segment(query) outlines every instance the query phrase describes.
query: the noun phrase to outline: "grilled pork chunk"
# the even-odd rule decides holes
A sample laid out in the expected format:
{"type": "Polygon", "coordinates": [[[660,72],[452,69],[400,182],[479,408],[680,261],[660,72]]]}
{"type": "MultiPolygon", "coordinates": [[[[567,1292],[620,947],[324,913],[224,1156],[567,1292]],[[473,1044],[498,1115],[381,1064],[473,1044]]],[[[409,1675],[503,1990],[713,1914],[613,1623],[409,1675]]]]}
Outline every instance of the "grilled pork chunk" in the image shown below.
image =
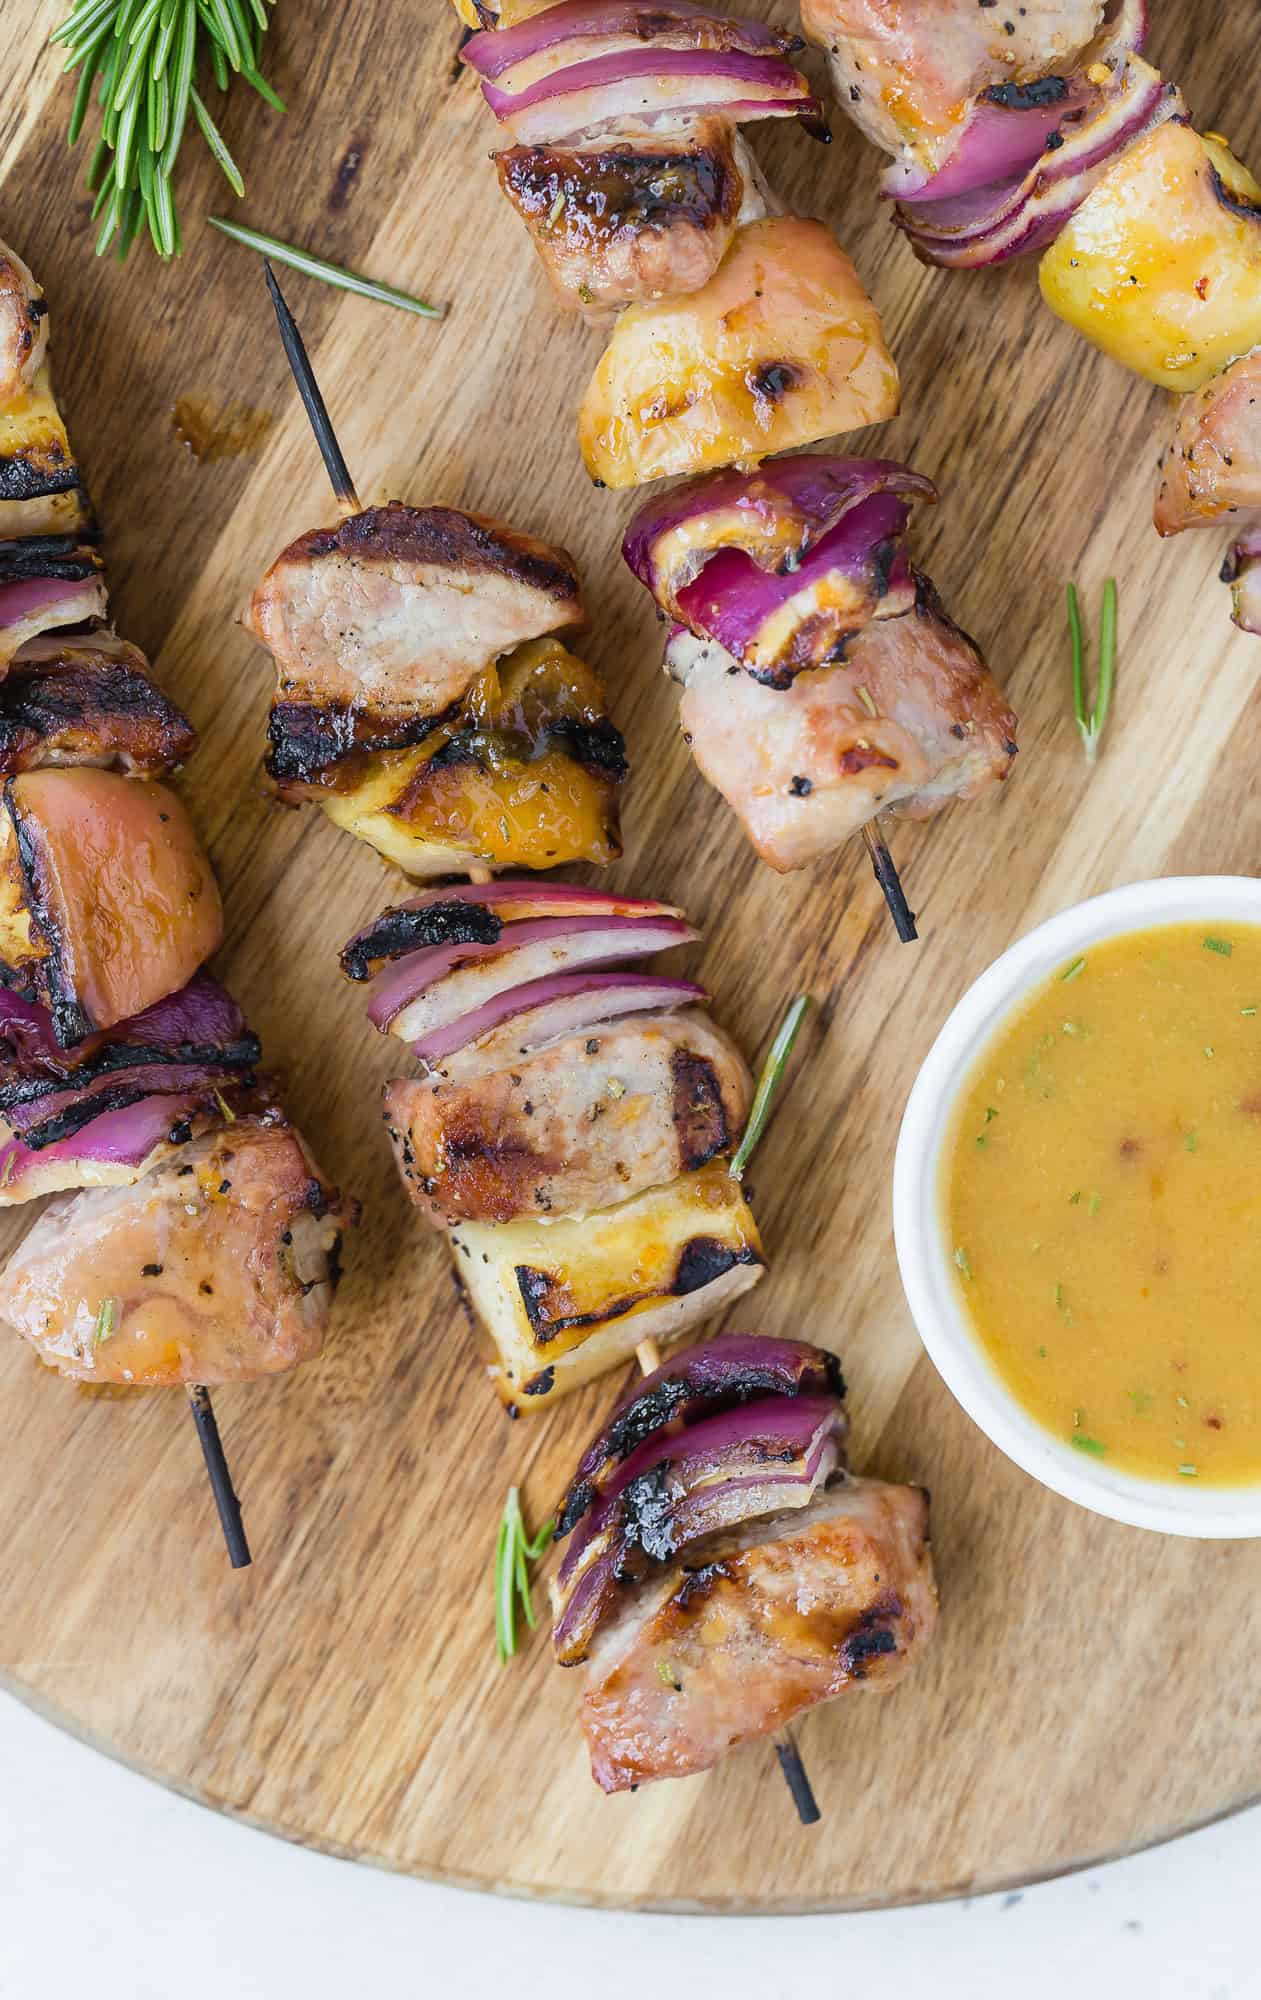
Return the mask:
{"type": "Polygon", "coordinates": [[[698,116],[646,136],[606,132],[571,146],[519,146],[495,155],[501,189],[525,223],[561,304],[595,316],[637,302],[696,291],[715,274],[737,227],[766,213],[760,179],[748,148],[727,119],[698,116]]]}
{"type": "Polygon", "coordinates": [[[736,811],[759,855],[780,872],[802,867],[832,851],[880,810],[923,818],[1005,776],[1016,753],[1014,716],[973,642],[947,619],[928,581],[917,577],[917,606],[900,617],[872,621],[846,645],[843,660],[798,675],[788,689],[767,687],[742,670],[722,647],[679,631],[667,648],[667,670],[683,685],[679,722],[701,772],[736,811]]]}
{"type": "Polygon", "coordinates": [[[153,684],[144,655],[135,647],[107,632],[83,636],[46,636],[27,642],[15,656],[0,687],[0,774],[7,775],[49,765],[94,765],[138,776],[159,776],[183,764],[196,748],[196,734],[185,717],[153,684]]]}
{"type": "Polygon", "coordinates": [[[940,165],[956,144],[972,100],[991,87],[1024,83],[1069,69],[1097,32],[1105,11],[1103,0],[1026,0],[1026,5],[995,5],[992,0],[801,0],[802,27],[808,38],[827,51],[836,97],[867,137],[890,153],[908,155],[929,171],[940,165]]]}
{"type": "Polygon", "coordinates": [[[600,1629],[591,1646],[581,1715],[595,1779],[605,1792],[707,1770],[736,1744],[777,1732],[804,1710],[856,1686],[882,1691],[896,1683],[933,1631],[937,1605],[928,1540],[928,1499],[923,1490],[860,1479],[832,1485],[800,1512],[755,1523],[716,1543],[707,1562],[697,1553],[631,1592],[617,1617],[600,1629]]]}
{"type": "Polygon", "coordinates": [[[740,228],[715,275],[697,291],[657,303],[631,305],[622,315],[583,399],[578,438],[593,480],[617,488],[752,460],[881,421],[898,410],[898,377],[874,306],[832,232],[816,220],[770,216],[740,228]]]}
{"type": "Polygon", "coordinates": [[[28,769],[4,781],[0,796],[0,972],[6,985],[49,1009],[58,1043],[67,1047],[132,1016],[185,985],[221,941],[222,910],[215,878],[180,801],[165,786],[105,769],[28,769]]]}
{"type": "Polygon", "coordinates": [[[47,343],[47,308],[42,290],[21,258],[0,242],[0,407],[13,404],[28,391],[44,360],[47,343]]]}
{"type": "Polygon", "coordinates": [[[1164,536],[1200,526],[1241,527],[1239,517],[1261,511],[1261,350],[1259,346],[1235,361],[1200,390],[1177,400],[1172,441],[1164,454],[1154,514],[1156,529],[1164,536]]]}
{"type": "Polygon", "coordinates": [[[699,1169],[737,1145],[750,1100],[750,1080],[742,1057],[726,1035],[699,1009],[629,1020],[554,1041],[512,1064],[458,1085],[398,1078],[385,1087],[386,1120],[401,1176],[412,1199],[437,1227],[460,1220],[505,1223],[519,1217],[590,1214],[699,1169]]]}
{"type": "Polygon", "coordinates": [[[316,781],[323,769],[356,752],[397,748],[418,742],[450,715],[474,682],[498,657],[527,640],[578,626],[584,618],[576,572],[568,555],[489,519],[444,508],[416,509],[394,502],[301,537],[273,563],[254,594],[245,625],[275,657],[279,683],[271,717],[271,768],[278,781],[316,781]]]}
{"type": "Polygon", "coordinates": [[[290,1128],[240,1122],[186,1145],[137,1185],[94,1189],[52,1202],[0,1275],[0,1316],[29,1341],[46,1363],[74,1379],[155,1386],[231,1382],[286,1370],[319,1353],[337,1280],[339,1244],[347,1212],[290,1128]]]}
{"type": "Polygon", "coordinates": [[[497,1352],[490,1379],[503,1401],[521,1413],[534,1411],[629,1359],[642,1340],[673,1341],[725,1308],[759,1281],[765,1267],[756,1224],[739,1186],[722,1160],[606,1209],[578,1217],[524,1218],[505,1224],[459,1222],[450,1231],[457,1276],[497,1352]]]}

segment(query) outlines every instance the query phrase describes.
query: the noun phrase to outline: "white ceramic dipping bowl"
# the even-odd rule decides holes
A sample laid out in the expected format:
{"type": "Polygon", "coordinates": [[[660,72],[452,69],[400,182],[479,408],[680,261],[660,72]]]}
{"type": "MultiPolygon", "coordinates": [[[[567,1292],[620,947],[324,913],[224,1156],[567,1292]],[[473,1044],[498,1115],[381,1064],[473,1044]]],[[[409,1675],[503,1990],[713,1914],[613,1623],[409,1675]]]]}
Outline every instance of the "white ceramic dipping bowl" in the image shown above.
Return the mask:
{"type": "Polygon", "coordinates": [[[1097,1513],[1143,1528],[1195,1538],[1261,1537],[1261,1486],[1225,1488],[1151,1480],[1110,1467],[1051,1435],[1016,1400],[991,1364],[961,1304],[945,1212],[944,1179],[958,1102],[966,1091],[976,1060],[1011,1013],[1051,975],[1104,939],[1163,924],[1245,922],[1261,925],[1261,881],[1243,877],[1207,876],[1146,881],[1117,889],[1056,916],[1013,945],[977,980],[952,1011],[919,1073],[904,1114],[895,1161],[893,1197],[896,1249],[905,1292],[921,1338],[939,1373],[969,1416],[1010,1459],[1050,1489],[1097,1513]]]}

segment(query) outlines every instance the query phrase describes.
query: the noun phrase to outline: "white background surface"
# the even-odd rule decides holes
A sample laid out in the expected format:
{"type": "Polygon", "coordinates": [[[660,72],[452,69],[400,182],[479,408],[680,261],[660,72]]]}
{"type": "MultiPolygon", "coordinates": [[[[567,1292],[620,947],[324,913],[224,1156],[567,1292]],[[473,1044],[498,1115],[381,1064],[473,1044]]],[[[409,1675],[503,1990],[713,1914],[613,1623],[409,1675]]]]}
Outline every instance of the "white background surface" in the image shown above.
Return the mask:
{"type": "Polygon", "coordinates": [[[0,1697],[0,1993],[4,2000],[350,2000],[404,2000],[430,1994],[449,2000],[670,2000],[715,1995],[745,2000],[1052,2000],[1249,2000],[1261,1995],[1261,1810],[1122,1863],[1015,1895],[885,1914],[764,1920],[625,1916],[539,1907],[446,1890],[316,1855],[239,1826],[152,1785],[66,1737],[7,1697],[0,1697]]]}

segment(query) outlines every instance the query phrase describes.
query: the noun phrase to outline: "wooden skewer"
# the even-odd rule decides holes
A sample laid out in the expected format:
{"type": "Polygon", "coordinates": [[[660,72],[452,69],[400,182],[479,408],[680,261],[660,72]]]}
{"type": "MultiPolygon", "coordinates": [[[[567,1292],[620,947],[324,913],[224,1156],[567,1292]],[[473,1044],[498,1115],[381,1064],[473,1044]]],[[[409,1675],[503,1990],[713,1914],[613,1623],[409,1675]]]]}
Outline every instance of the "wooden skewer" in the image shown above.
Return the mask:
{"type": "Polygon", "coordinates": [[[249,1566],[252,1559],[243,1524],[240,1502],[233,1485],[208,1389],[203,1385],[194,1384],[187,1387],[190,1407],[200,1441],[232,1568],[237,1569],[249,1566]]]}
{"type": "Polygon", "coordinates": [[[862,830],[875,877],[884,895],[899,938],[903,943],[915,941],[918,936],[915,917],[908,905],[892,856],[880,830],[878,816],[865,824],[862,830]]]}
{"type": "Polygon", "coordinates": [[[264,260],[265,277],[279,326],[283,346],[343,516],[349,516],[363,511],[296,322],[285,301],[269,260],[264,260]]]}
{"type": "MultiPolygon", "coordinates": [[[[818,1823],[821,1818],[821,1811],[817,1803],[802,1759],[791,1730],[786,1726],[773,1740],[780,1767],[802,1825],[809,1826],[818,1823]]],[[[661,1363],[660,1350],[655,1340],[645,1340],[636,1347],[636,1358],[644,1376],[654,1373],[661,1363]]]]}

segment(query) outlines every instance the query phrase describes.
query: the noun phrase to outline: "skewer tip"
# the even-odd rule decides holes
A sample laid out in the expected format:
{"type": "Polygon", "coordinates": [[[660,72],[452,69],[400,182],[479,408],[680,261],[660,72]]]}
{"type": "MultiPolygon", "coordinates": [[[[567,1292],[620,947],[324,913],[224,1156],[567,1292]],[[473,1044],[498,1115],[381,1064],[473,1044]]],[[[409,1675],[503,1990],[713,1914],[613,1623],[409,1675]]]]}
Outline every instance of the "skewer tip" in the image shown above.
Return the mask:
{"type": "Polygon", "coordinates": [[[285,300],[270,260],[264,257],[264,275],[279,327],[282,343],[304,407],[340,507],[345,515],[362,512],[362,507],[296,322],[285,300]]]}
{"type": "Polygon", "coordinates": [[[187,1388],[190,1408],[198,1434],[232,1569],[240,1569],[250,1565],[252,1558],[243,1523],[240,1502],[233,1485],[209,1392],[204,1385],[194,1384],[187,1388]]]}
{"type": "Polygon", "coordinates": [[[786,1729],[775,1740],[774,1745],[783,1775],[802,1825],[808,1827],[818,1823],[822,1816],[795,1741],[786,1729]]]}
{"type": "Polygon", "coordinates": [[[904,943],[916,941],[918,937],[915,916],[910,909],[890,851],[879,829],[878,820],[872,820],[863,827],[863,835],[876,880],[884,896],[900,941],[904,943]]]}

